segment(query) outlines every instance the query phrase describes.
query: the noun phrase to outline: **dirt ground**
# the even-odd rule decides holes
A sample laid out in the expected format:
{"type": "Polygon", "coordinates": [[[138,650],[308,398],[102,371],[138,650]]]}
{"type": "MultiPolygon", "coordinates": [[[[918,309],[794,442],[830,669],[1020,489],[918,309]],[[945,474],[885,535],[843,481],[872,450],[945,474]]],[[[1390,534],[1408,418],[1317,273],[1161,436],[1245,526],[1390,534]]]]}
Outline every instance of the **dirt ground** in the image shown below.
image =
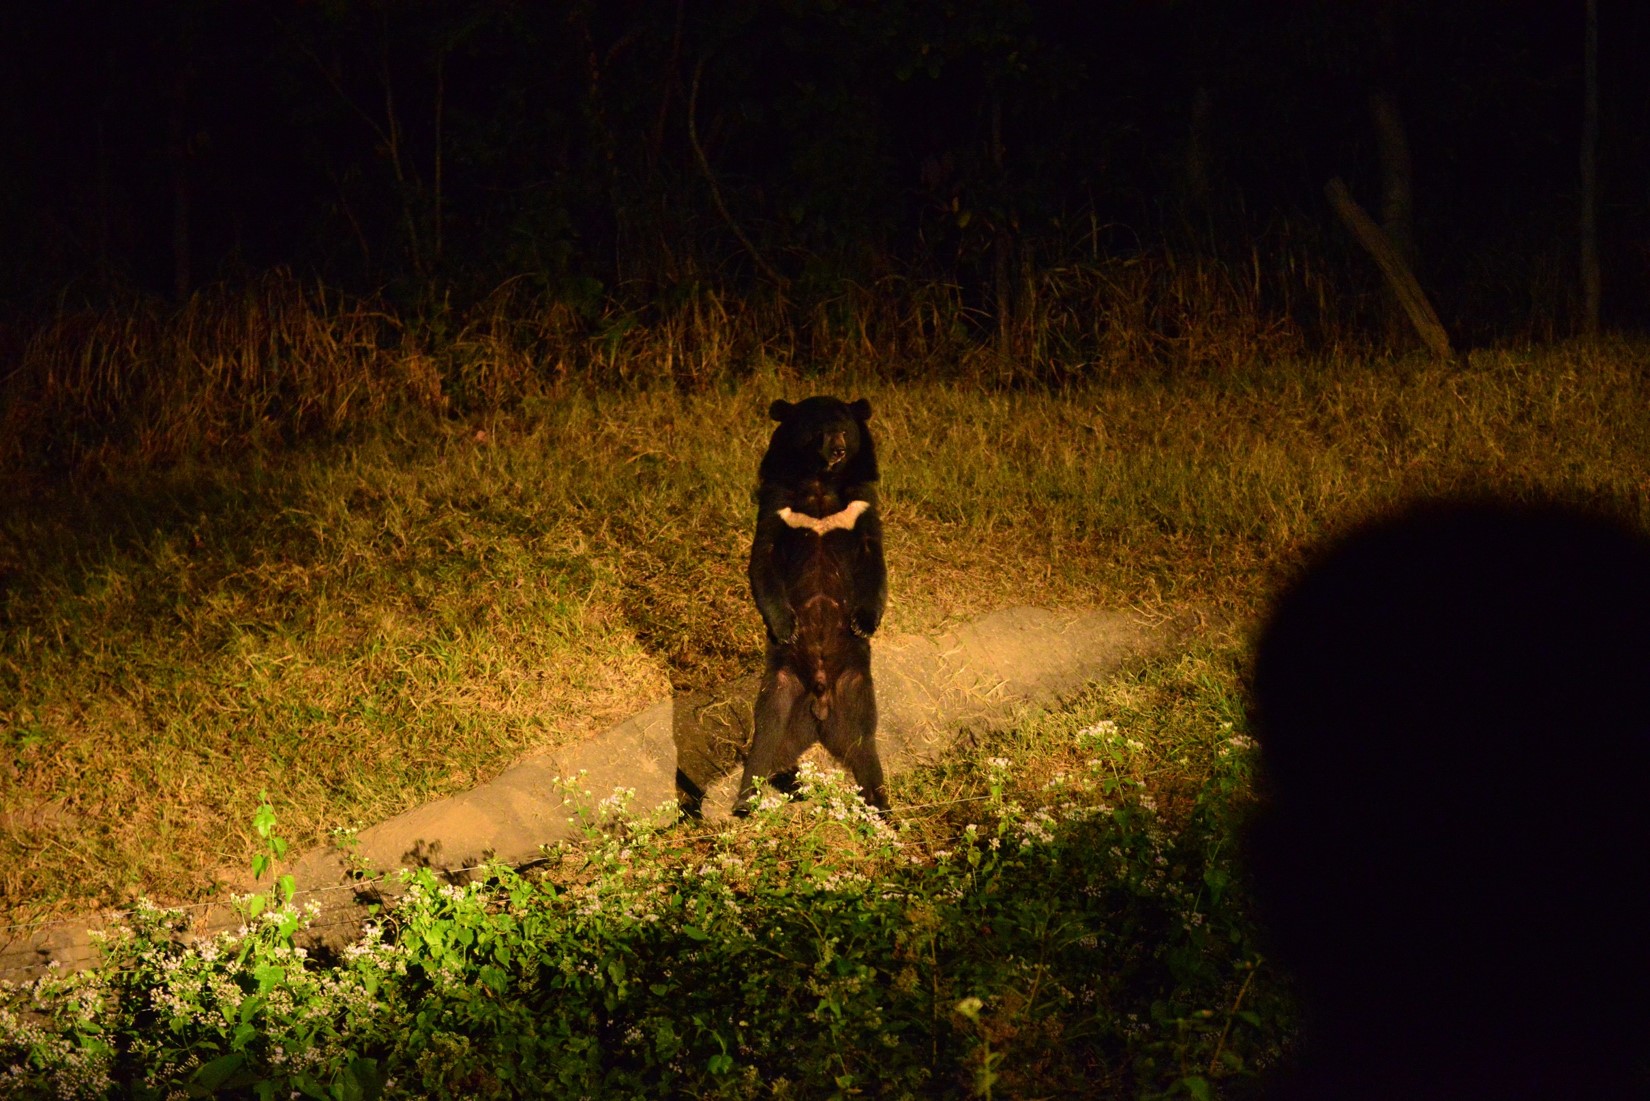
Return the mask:
{"type": "MultiPolygon", "coordinates": [[[[757,680],[753,675],[705,692],[667,698],[576,747],[526,757],[491,781],[459,795],[430,802],[361,832],[350,853],[327,847],[305,854],[293,864],[299,902],[318,901],[323,909],[310,931],[315,944],[336,947],[357,937],[366,904],[384,899],[384,887],[362,890],[358,870],[428,866],[457,881],[488,859],[520,865],[536,859],[543,845],[574,836],[581,803],[589,807],[620,789],[633,789],[632,807],[671,816],[686,810],[712,820],[729,815],[750,727],[757,680]],[[565,798],[562,778],[573,779],[586,797],[565,798]]],[[[1054,611],[1018,606],[991,613],[938,637],[880,636],[874,645],[873,670],[879,709],[878,744],[889,775],[942,759],[962,731],[999,725],[1021,704],[1047,704],[1174,644],[1191,626],[1187,619],[1153,621],[1133,614],[1095,609],[1054,611]]],[[[0,948],[0,978],[22,982],[54,962],[63,967],[83,966],[96,958],[87,933],[108,921],[105,915],[91,921],[54,926],[0,948]]],[[[222,905],[191,911],[195,936],[239,925],[239,915],[222,905]]]]}

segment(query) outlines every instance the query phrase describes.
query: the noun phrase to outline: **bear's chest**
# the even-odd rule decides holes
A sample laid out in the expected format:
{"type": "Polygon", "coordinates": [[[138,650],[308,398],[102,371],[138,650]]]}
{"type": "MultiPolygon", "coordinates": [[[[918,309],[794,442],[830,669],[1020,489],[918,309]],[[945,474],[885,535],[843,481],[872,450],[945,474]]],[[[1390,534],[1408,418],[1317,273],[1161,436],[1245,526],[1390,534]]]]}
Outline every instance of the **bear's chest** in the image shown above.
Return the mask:
{"type": "Polygon", "coordinates": [[[821,479],[810,479],[800,484],[792,508],[816,518],[823,518],[834,514],[844,508],[846,504],[838,487],[832,483],[821,479]]]}

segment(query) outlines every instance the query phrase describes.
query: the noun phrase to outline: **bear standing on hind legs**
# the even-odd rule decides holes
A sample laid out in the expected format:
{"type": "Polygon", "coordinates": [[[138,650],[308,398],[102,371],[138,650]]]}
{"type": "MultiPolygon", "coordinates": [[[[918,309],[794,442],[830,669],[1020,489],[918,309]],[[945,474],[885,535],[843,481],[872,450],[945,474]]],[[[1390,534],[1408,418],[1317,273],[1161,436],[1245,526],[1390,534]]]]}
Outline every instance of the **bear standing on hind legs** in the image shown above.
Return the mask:
{"type": "Polygon", "coordinates": [[[759,468],[758,517],[749,568],[752,593],[767,628],[766,670],[755,706],[754,734],[734,812],[749,813],[757,782],[793,771],[801,753],[817,740],[850,769],[866,802],[883,811],[888,805],[875,737],[877,717],[870,665],[870,637],[879,626],[886,604],[886,574],[875,488],[878,471],[868,424],[870,403],[814,396],[796,404],[775,400],[768,413],[778,424],[759,468]]]}

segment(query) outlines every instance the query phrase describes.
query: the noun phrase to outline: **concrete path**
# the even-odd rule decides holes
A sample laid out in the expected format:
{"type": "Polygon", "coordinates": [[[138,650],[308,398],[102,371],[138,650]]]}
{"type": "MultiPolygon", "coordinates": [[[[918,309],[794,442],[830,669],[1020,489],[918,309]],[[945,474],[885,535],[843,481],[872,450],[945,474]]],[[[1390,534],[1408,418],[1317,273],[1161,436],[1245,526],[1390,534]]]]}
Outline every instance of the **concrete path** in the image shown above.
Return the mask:
{"type": "MultiPolygon", "coordinates": [[[[456,880],[489,858],[519,865],[536,859],[543,845],[576,835],[573,813],[558,792],[556,779],[584,773],[580,786],[598,801],[619,788],[634,788],[633,808],[681,808],[713,820],[729,814],[750,729],[757,679],[753,675],[711,691],[668,698],[577,746],[530,756],[478,788],[426,804],[363,831],[350,860],[331,847],[307,853],[291,869],[299,885],[299,900],[316,899],[324,908],[314,927],[316,944],[335,947],[357,936],[363,904],[383,899],[379,888],[357,891],[350,863],[384,870],[421,866],[436,868],[456,880]]],[[[885,767],[890,775],[943,758],[961,731],[999,725],[1020,704],[1051,702],[1175,642],[1189,625],[1186,621],[1150,622],[1130,614],[1096,610],[1056,612],[1019,607],[994,612],[937,638],[879,636],[874,644],[873,671],[879,706],[878,741],[885,767]]],[[[54,961],[69,968],[95,959],[86,931],[102,922],[55,926],[0,949],[0,978],[22,981],[54,961]]],[[[240,923],[227,906],[196,913],[195,933],[210,933],[240,923]]]]}

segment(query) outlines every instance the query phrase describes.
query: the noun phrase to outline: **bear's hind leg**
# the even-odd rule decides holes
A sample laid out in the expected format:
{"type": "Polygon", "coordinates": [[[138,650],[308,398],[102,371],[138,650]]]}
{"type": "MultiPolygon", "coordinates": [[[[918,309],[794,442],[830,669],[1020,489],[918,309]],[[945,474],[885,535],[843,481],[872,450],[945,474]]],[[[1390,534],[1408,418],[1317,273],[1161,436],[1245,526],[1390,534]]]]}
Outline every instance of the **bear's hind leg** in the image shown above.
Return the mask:
{"type": "Polygon", "coordinates": [[[862,798],[877,810],[885,812],[889,809],[882,768],[875,738],[877,719],[874,689],[868,672],[850,669],[840,676],[834,688],[834,705],[823,723],[821,739],[826,748],[847,767],[859,785],[862,798]]]}
{"type": "Polygon", "coordinates": [[[803,683],[788,667],[781,666],[768,673],[758,693],[754,716],[754,732],[734,807],[735,816],[745,816],[754,808],[756,781],[765,780],[788,793],[795,790],[795,767],[800,754],[815,740],[814,722],[807,707],[800,706],[807,691],[803,683]]]}

